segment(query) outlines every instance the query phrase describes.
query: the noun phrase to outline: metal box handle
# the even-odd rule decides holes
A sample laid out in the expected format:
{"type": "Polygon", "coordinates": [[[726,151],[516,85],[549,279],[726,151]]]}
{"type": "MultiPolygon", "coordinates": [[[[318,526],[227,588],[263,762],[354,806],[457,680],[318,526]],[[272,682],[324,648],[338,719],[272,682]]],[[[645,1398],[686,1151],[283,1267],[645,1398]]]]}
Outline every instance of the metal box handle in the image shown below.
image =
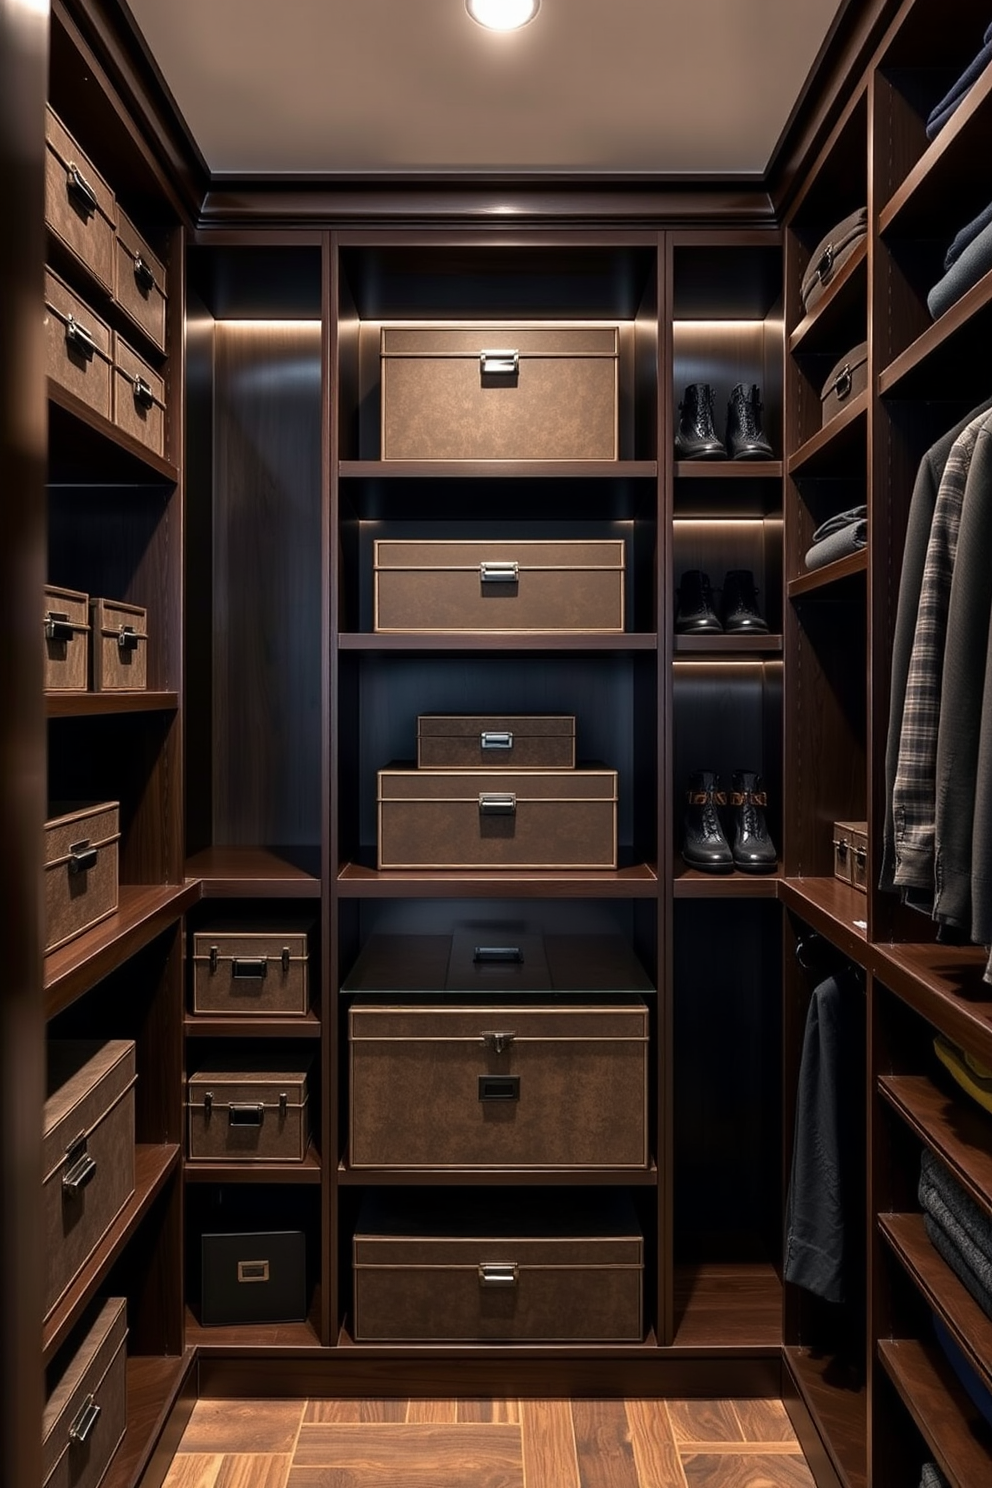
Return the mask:
{"type": "Polygon", "coordinates": [[[86,1442],[101,1414],[101,1406],[97,1404],[93,1395],[89,1393],[84,1400],[70,1426],[68,1434],[71,1442],[81,1444],[86,1442]]]}
{"type": "Polygon", "coordinates": [[[516,1286],[518,1282],[518,1268],[516,1263],[507,1261],[505,1262],[484,1262],[479,1264],[478,1273],[480,1285],[484,1287],[509,1287],[516,1286]]]}
{"type": "Polygon", "coordinates": [[[267,974],[267,962],[265,958],[234,958],[232,962],[232,978],[237,979],[264,979],[267,974]]]}
{"type": "Polygon", "coordinates": [[[268,1260],[246,1260],[237,1262],[237,1282],[244,1283],[269,1282],[270,1277],[270,1264],[268,1260]]]}
{"type": "Polygon", "coordinates": [[[138,650],[139,636],[132,626],[121,625],[117,639],[118,649],[125,653],[138,650]]]}
{"type": "Polygon", "coordinates": [[[506,1031],[484,1031],[481,1036],[482,1045],[501,1055],[513,1043],[517,1036],[515,1031],[504,1030],[506,1031]]]}
{"type": "Polygon", "coordinates": [[[88,839],[78,843],[70,845],[70,855],[68,863],[68,872],[73,875],[83,873],[94,867],[97,863],[98,849],[91,846],[88,839]]]}
{"type": "Polygon", "coordinates": [[[50,611],[45,616],[45,636],[47,640],[71,641],[74,634],[74,628],[66,613],[50,611]]]}
{"type": "Polygon", "coordinates": [[[524,957],[521,948],[517,946],[487,946],[479,945],[474,948],[473,961],[477,963],[523,963],[524,957]]]}
{"type": "Polygon", "coordinates": [[[96,344],[90,332],[76,321],[70,313],[66,321],[65,336],[66,342],[75,348],[88,360],[92,359],[96,349],[96,344]]]}
{"type": "Polygon", "coordinates": [[[96,213],[99,205],[96,193],[80,172],[78,166],[74,163],[70,163],[67,168],[67,188],[79,197],[90,215],[96,213]]]}
{"type": "Polygon", "coordinates": [[[229,1108],[229,1126],[260,1127],[263,1122],[264,1109],[262,1104],[243,1104],[239,1105],[231,1104],[229,1108]]]}
{"type": "Polygon", "coordinates": [[[136,375],[133,379],[132,385],[134,402],[140,407],[147,410],[154,406],[155,398],[150,384],[140,375],[136,375]]]}
{"type": "Polygon", "coordinates": [[[481,583],[504,583],[515,584],[519,582],[518,565],[517,561],[500,561],[482,561],[479,566],[481,583]]]}
{"type": "Polygon", "coordinates": [[[519,375],[519,353],[517,349],[488,349],[480,351],[480,376],[484,378],[491,375],[514,376],[519,375]]]}
{"type": "Polygon", "coordinates": [[[482,731],[481,736],[481,747],[483,751],[494,750],[509,750],[513,748],[513,733],[509,731],[482,731]]]}
{"type": "Polygon", "coordinates": [[[520,1076],[501,1076],[485,1075],[478,1078],[478,1097],[481,1102],[492,1101],[504,1102],[520,1100],[520,1076]]]}
{"type": "Polygon", "coordinates": [[[65,1162],[67,1165],[62,1177],[62,1190],[64,1195],[74,1197],[91,1181],[97,1170],[97,1163],[86,1149],[86,1136],[81,1134],[66,1150],[65,1162]]]}
{"type": "Polygon", "coordinates": [[[134,276],[140,288],[146,293],[155,287],[155,280],[154,273],[138,252],[134,254],[134,276]]]}
{"type": "Polygon", "coordinates": [[[479,810],[481,815],[514,815],[516,810],[516,798],[515,793],[479,793],[479,810]]]}

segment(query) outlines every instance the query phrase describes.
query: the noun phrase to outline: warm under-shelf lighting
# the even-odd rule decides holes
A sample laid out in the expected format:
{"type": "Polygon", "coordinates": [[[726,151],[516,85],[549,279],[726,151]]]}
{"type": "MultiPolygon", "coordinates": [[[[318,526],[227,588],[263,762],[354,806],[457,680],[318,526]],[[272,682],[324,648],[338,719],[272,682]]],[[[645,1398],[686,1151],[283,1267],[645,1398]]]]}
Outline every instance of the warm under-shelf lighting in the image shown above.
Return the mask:
{"type": "Polygon", "coordinates": [[[466,7],[470,16],[479,24],[489,29],[500,31],[507,31],[520,28],[532,20],[537,13],[540,5],[540,0],[466,0],[466,7]]]}

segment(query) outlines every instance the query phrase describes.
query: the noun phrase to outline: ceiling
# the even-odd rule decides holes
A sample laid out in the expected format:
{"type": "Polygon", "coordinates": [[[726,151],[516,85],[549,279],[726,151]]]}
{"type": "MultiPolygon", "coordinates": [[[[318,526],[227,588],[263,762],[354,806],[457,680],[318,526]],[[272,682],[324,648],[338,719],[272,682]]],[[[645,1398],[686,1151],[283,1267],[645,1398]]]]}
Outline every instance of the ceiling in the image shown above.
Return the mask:
{"type": "Polygon", "coordinates": [[[535,21],[514,34],[485,31],[469,18],[461,0],[171,0],[129,0],[129,8],[212,174],[408,175],[422,173],[706,175],[762,174],[843,0],[544,0],[535,21]]]}

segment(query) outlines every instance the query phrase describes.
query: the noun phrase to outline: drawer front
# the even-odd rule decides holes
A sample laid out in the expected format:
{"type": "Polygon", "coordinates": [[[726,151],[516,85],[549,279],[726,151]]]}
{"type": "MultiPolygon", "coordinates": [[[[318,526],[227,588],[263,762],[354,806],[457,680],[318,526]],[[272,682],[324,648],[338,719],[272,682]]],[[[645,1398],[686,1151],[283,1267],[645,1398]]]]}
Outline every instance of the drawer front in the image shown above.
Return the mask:
{"type": "Polygon", "coordinates": [[[203,1325],[252,1324],[304,1321],[307,1313],[305,1236],[302,1231],[248,1232],[233,1234],[204,1234],[201,1238],[202,1277],[201,1290],[201,1321],[203,1325]]]}
{"type": "Polygon", "coordinates": [[[115,275],[116,299],[127,314],[161,351],[166,349],[166,325],[167,285],[165,268],[122,211],[118,208],[115,275]]]}
{"type": "Polygon", "coordinates": [[[477,566],[476,570],[380,569],[375,574],[375,631],[413,633],[444,631],[525,631],[618,633],[624,630],[623,570],[615,569],[520,569],[514,582],[486,578],[477,566]]]}
{"type": "Polygon", "coordinates": [[[504,765],[519,769],[572,769],[575,765],[574,717],[540,719],[527,716],[453,716],[449,718],[422,715],[418,720],[418,768],[491,768],[504,765]]]}
{"type": "Polygon", "coordinates": [[[126,1423],[126,1302],[121,1297],[104,1301],[54,1387],[45,1408],[43,1423],[42,1481],[45,1488],[98,1488],[124,1434],[126,1423]]]}
{"type": "Polygon", "coordinates": [[[45,221],[48,227],[62,245],[87,267],[108,294],[113,294],[116,210],[113,192],[54,113],[48,108],[46,117],[45,221]]]}
{"type": "Polygon", "coordinates": [[[281,935],[277,932],[231,935],[196,932],[194,937],[193,996],[194,1012],[202,1014],[261,1015],[305,1015],[309,1007],[307,937],[298,933],[281,935]]]}
{"type": "Polygon", "coordinates": [[[44,593],[44,690],[86,691],[89,683],[89,599],[86,593],[46,586],[44,593]]]}
{"type": "Polygon", "coordinates": [[[111,418],[111,332],[106,323],[49,271],[45,272],[44,336],[46,373],[51,379],[105,418],[111,418]]]}
{"type": "Polygon", "coordinates": [[[147,688],[147,612],[140,607],[98,598],[91,601],[92,684],[95,691],[120,691],[143,690],[147,688]]]}
{"type": "Polygon", "coordinates": [[[112,418],[118,428],[158,455],[165,455],[165,386],[162,378],[115,333],[114,338],[114,361],[112,391],[112,418]]]}

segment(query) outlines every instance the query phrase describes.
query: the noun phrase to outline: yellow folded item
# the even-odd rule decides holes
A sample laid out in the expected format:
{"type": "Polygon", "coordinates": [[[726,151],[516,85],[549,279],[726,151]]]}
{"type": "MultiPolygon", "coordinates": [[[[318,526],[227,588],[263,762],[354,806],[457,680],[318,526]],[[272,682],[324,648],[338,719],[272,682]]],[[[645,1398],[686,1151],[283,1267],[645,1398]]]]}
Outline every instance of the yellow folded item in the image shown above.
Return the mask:
{"type": "Polygon", "coordinates": [[[934,1047],[936,1054],[959,1086],[986,1110],[992,1113],[992,1070],[968,1053],[957,1048],[941,1035],[934,1037],[934,1047]]]}

